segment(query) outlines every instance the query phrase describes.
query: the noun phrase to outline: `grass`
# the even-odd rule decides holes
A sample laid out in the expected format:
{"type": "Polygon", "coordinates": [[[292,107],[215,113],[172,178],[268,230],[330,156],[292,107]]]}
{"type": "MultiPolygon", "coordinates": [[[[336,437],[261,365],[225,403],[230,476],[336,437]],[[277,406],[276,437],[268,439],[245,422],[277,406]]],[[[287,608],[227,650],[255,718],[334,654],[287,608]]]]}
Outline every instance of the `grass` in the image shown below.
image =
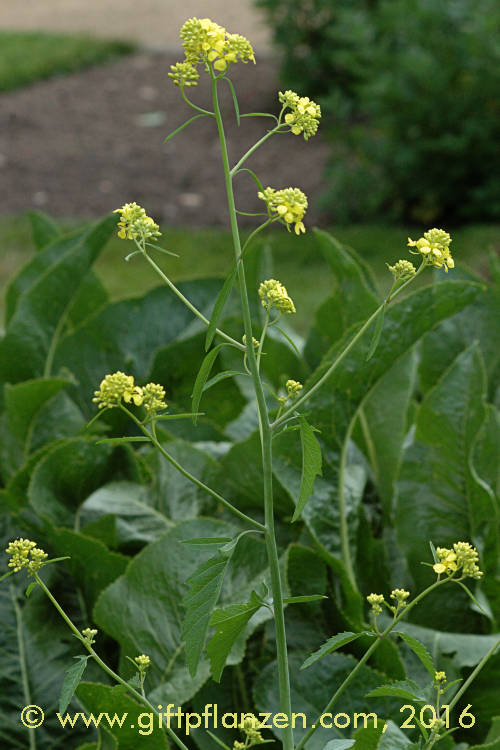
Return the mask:
{"type": "MultiPolygon", "coordinates": [[[[265,270],[267,276],[275,275],[285,284],[298,309],[293,326],[302,334],[310,327],[312,311],[332,291],[332,277],[318,247],[312,231],[300,237],[279,230],[268,234],[265,240],[272,252],[273,267],[265,270]]],[[[166,228],[162,229],[164,235],[161,239],[164,246],[180,255],[178,259],[157,254],[157,261],[173,281],[208,276],[226,276],[232,257],[230,232],[213,229],[166,228]]],[[[340,241],[353,247],[372,267],[383,291],[392,281],[385,264],[406,256],[407,227],[356,226],[336,227],[330,230],[340,241]]],[[[114,299],[139,295],[161,282],[149,266],[136,256],[127,263],[123,259],[133,249],[133,245],[116,237],[109,242],[95,266],[96,270],[114,299]]],[[[9,280],[33,254],[29,220],[24,216],[0,218],[0,289],[4,289],[9,280]]],[[[457,260],[468,265],[477,272],[485,273],[488,253],[489,248],[499,248],[499,227],[495,225],[472,225],[452,231],[453,241],[453,254],[457,260]]],[[[63,222],[68,229],[77,226],[77,222],[63,222]]],[[[0,313],[2,313],[3,292],[0,296],[0,313]]],[[[418,236],[418,230],[413,232],[413,236],[418,236]]]]}
{"type": "Polygon", "coordinates": [[[0,92],[12,90],[58,74],[72,73],[90,66],[103,63],[120,56],[131,53],[134,49],[134,45],[128,42],[109,40],[98,40],[86,35],[53,33],[0,31],[0,92]]]}

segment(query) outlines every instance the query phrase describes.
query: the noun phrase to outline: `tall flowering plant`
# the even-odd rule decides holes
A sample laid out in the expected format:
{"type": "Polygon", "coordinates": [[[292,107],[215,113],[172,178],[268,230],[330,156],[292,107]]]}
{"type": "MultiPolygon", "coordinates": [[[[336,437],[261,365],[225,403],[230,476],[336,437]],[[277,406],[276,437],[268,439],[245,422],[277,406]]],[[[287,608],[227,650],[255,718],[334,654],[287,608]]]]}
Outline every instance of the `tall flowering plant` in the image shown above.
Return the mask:
{"type": "MultiPolygon", "coordinates": [[[[214,680],[219,681],[233,646],[253,616],[266,607],[272,614],[275,636],[280,711],[288,720],[281,724],[283,750],[299,750],[308,746],[320,725],[319,719],[296,741],[291,720],[293,712],[284,607],[323,599],[322,595],[287,596],[279,557],[275,521],[273,477],[273,441],[285,432],[297,436],[302,448],[302,475],[292,523],[302,517],[322,467],[322,451],[307,410],[315,393],[324,388],[339,365],[369,331],[371,341],[364,358],[373,358],[382,337],[385,311],[392,301],[429,268],[454,269],[450,235],[442,229],[431,229],[418,240],[408,240],[409,250],[421,260],[417,268],[405,257],[388,267],[394,281],[385,299],[308,385],[289,377],[279,393],[266,380],[261,369],[272,327],[286,337],[277,324],[283,316],[294,316],[296,307],[282,281],[264,278],[256,290],[247,285],[246,264],[255,236],[271,225],[282,225],[296,242],[306,230],[307,196],[297,187],[264,187],[255,173],[244,165],[258,147],[277,134],[303,137],[306,141],[317,133],[321,117],[321,108],[307,97],[290,91],[278,92],[279,113],[266,115],[274,124],[234,165],[230,165],[219,98],[221,81],[230,81],[238,119],[262,114],[240,114],[229,72],[234,64],[256,62],[250,41],[207,19],[190,18],[180,31],[186,59],[172,66],[169,76],[186,103],[197,113],[166,140],[199,118],[211,118],[218,133],[235,259],[208,319],[176,286],[154,258],[154,253],[174,254],[157,244],[161,236],[158,224],[135,201],[118,208],[118,236],[134,245],[126,260],[136,256],[147,262],[176,296],[206,326],[206,353],[194,382],[191,413],[181,415],[169,414],[165,388],[159,383],[136,384],[133,376],[120,371],[107,374],[95,389],[96,419],[110,410],[121,410],[136,428],[136,435],[117,439],[151,444],[178,472],[234,515],[244,529],[233,538],[202,538],[190,540],[194,544],[215,547],[217,552],[189,577],[183,631],[188,669],[195,680],[205,648],[214,680]],[[261,519],[251,516],[184,467],[163,442],[158,430],[164,420],[188,416],[196,423],[204,392],[211,386],[210,373],[222,347],[229,347],[240,360],[239,370],[223,373],[224,377],[245,377],[252,385],[258,428],[263,494],[261,519]],[[268,581],[255,588],[248,601],[217,609],[223,580],[242,537],[250,533],[260,535],[265,542],[269,572],[268,581]],[[255,181],[257,196],[263,203],[262,221],[242,243],[237,216],[245,211],[236,207],[233,185],[235,177],[244,171],[255,181]],[[243,327],[237,339],[221,327],[224,306],[237,285],[243,327]],[[201,74],[210,78],[213,108],[204,109],[191,100],[186,92],[197,85],[201,74]],[[252,318],[250,297],[260,300],[263,314],[259,321],[252,318]]],[[[458,584],[473,598],[464,581],[481,579],[478,552],[469,542],[458,541],[450,548],[432,547],[433,561],[428,563],[432,580],[426,589],[416,594],[399,587],[392,590],[388,599],[378,592],[368,594],[369,620],[359,631],[334,634],[320,649],[305,659],[305,669],[332,652],[363,637],[369,645],[356,665],[339,684],[321,714],[330,712],[356,675],[407,614],[438,588],[458,584]]],[[[9,575],[26,571],[33,585],[41,587],[86,652],[64,682],[61,712],[67,707],[90,657],[140,704],[158,715],[159,711],[147,690],[147,675],[152,663],[149,655],[140,653],[131,660],[137,677],[129,682],[103,661],[94,648],[98,631],[93,627],[77,628],[44,581],[42,570],[54,561],[34,542],[23,538],[11,541],[7,548],[9,575]]],[[[430,657],[418,641],[405,635],[406,642],[430,673],[430,688],[434,693],[433,721],[422,732],[420,746],[429,750],[448,730],[440,698],[449,687],[445,673],[434,668],[430,657]]],[[[265,741],[259,721],[250,716],[240,726],[243,741],[234,741],[234,750],[242,750],[265,741]]],[[[348,584],[356,588],[356,579],[348,551],[348,520],[344,507],[340,522],[341,543],[348,584]]],[[[496,648],[495,643],[445,708],[449,714],[496,648]]],[[[188,750],[180,732],[164,724],[164,729],[180,750],[188,750]]],[[[381,686],[377,695],[394,695],[394,686],[381,686]]],[[[228,750],[223,741],[212,735],[217,743],[228,750]]]]}

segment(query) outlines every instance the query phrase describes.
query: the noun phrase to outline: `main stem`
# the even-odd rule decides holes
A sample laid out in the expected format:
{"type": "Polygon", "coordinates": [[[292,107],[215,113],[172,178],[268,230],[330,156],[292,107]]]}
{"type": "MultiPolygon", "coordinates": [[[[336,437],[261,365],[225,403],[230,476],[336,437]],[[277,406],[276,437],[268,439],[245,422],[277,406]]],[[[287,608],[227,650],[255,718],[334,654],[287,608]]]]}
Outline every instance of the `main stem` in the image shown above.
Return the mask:
{"type": "Polygon", "coordinates": [[[280,700],[280,709],[288,718],[288,725],[283,731],[283,750],[293,750],[294,744],[291,723],[291,701],[282,589],[278,553],[275,535],[274,524],[272,474],[272,450],[271,433],[266,402],[257,364],[252,338],[252,329],[250,309],[243,262],[239,262],[241,258],[241,248],[232,181],[224,129],[217,93],[217,81],[212,73],[212,95],[221,149],[228,205],[235,256],[237,263],[239,285],[247,351],[247,361],[254,385],[258,409],[263,471],[265,520],[266,531],[265,536],[271,579],[276,639],[280,700]]]}

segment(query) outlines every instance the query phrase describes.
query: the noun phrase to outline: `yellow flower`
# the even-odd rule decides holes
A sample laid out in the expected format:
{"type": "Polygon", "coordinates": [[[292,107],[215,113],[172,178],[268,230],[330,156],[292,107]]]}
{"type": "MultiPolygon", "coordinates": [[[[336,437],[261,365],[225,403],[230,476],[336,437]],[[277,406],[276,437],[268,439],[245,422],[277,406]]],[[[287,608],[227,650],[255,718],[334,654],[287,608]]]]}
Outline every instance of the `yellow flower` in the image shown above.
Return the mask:
{"type": "Polygon", "coordinates": [[[197,85],[199,78],[199,74],[194,65],[189,62],[179,62],[174,65],[171,65],[171,72],[167,74],[173,81],[174,84],[178,86],[193,86],[197,85]]]}
{"type": "Polygon", "coordinates": [[[121,214],[118,224],[119,229],[118,236],[123,239],[136,239],[144,241],[148,239],[161,236],[158,226],[151,217],[147,216],[145,210],[136,203],[132,202],[126,204],[113,212],[121,214]]]}
{"type": "Polygon", "coordinates": [[[37,547],[36,542],[24,538],[20,538],[10,542],[5,551],[11,557],[7,566],[13,568],[13,571],[17,573],[26,567],[32,573],[37,572],[43,565],[45,559],[49,556],[43,550],[37,547]]]}
{"type": "Polygon", "coordinates": [[[411,277],[416,273],[416,269],[411,262],[403,259],[396,262],[393,266],[388,265],[388,268],[393,275],[395,280],[403,280],[411,277]]]}
{"type": "Polygon", "coordinates": [[[376,615],[380,614],[383,611],[381,606],[385,600],[383,595],[382,595],[372,593],[366,597],[369,604],[371,605],[373,614],[376,615]]]}
{"type": "Polygon", "coordinates": [[[149,383],[141,389],[142,393],[142,402],[148,413],[150,414],[167,408],[167,404],[164,400],[165,396],[165,390],[161,385],[153,383],[149,383]]]}
{"type": "Polygon", "coordinates": [[[446,682],[446,673],[443,671],[437,671],[434,676],[434,680],[437,684],[442,683],[446,682]]]}
{"type": "MultiPolygon", "coordinates": [[[[229,34],[225,28],[207,18],[192,18],[187,20],[181,28],[180,35],[185,52],[185,63],[180,63],[176,66],[187,64],[193,66],[205,63],[212,63],[215,70],[222,72],[232,63],[240,61],[244,63],[251,61],[255,63],[255,58],[252,46],[246,38],[238,34],[229,34]]],[[[175,83],[175,77],[171,75],[175,83]]]]}
{"type": "Polygon", "coordinates": [[[415,251],[409,250],[415,254],[420,254],[428,264],[438,268],[444,267],[446,272],[450,268],[454,268],[454,262],[449,249],[452,240],[449,234],[445,230],[433,228],[424,233],[424,236],[415,241],[408,237],[408,246],[417,248],[415,251]]]}
{"type": "Polygon", "coordinates": [[[119,406],[122,400],[127,403],[133,402],[137,406],[141,405],[143,401],[143,393],[141,387],[135,386],[133,376],[127,375],[120,371],[118,371],[113,374],[109,374],[101,381],[99,389],[95,391],[93,401],[98,404],[99,409],[106,408],[111,408],[119,406]]]}
{"type": "Polygon", "coordinates": [[[283,92],[279,92],[279,100],[284,107],[290,111],[285,114],[285,123],[289,125],[292,133],[296,135],[303,133],[305,141],[317,132],[321,115],[321,107],[307,97],[301,97],[296,93],[290,90],[283,92]]]}
{"type": "Polygon", "coordinates": [[[286,390],[289,398],[293,398],[297,396],[303,388],[303,385],[299,382],[294,380],[288,379],[285,385],[286,390]]]}
{"type": "Polygon", "coordinates": [[[270,279],[261,283],[259,287],[258,293],[264,307],[269,311],[274,307],[279,311],[286,314],[291,314],[296,312],[294,304],[292,300],[289,296],[285,287],[278,281],[274,279],[270,279]]]}
{"type": "Polygon", "coordinates": [[[408,597],[410,596],[410,592],[403,589],[395,589],[391,592],[390,597],[395,600],[399,608],[406,606],[408,597]]]}
{"type": "Polygon", "coordinates": [[[150,657],[146,655],[142,654],[134,658],[134,662],[135,662],[138,669],[141,674],[144,674],[149,667],[151,663],[150,657]]]}
{"type": "Polygon", "coordinates": [[[479,557],[476,549],[466,542],[458,542],[453,544],[453,549],[437,547],[436,552],[438,562],[433,565],[434,571],[439,575],[445,574],[451,576],[458,572],[463,577],[470,577],[478,579],[483,575],[478,566],[479,557]]]}
{"type": "Polygon", "coordinates": [[[295,233],[298,235],[305,232],[305,227],[302,220],[308,207],[308,201],[306,196],[300,189],[291,187],[281,190],[275,190],[269,186],[263,191],[258,192],[259,199],[265,201],[267,206],[269,217],[281,218],[286,224],[290,232],[290,224],[295,224],[295,233]]]}
{"type": "Polygon", "coordinates": [[[97,629],[93,629],[88,627],[82,630],[82,634],[84,638],[88,645],[92,645],[95,641],[95,636],[97,635],[98,631],[97,629]]]}

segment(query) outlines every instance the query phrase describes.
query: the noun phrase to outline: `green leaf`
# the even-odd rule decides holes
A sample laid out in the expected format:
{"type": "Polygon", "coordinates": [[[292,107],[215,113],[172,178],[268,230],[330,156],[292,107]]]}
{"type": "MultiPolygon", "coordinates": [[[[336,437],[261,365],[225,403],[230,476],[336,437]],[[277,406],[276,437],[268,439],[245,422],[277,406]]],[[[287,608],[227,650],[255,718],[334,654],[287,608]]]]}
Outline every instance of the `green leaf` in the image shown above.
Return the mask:
{"type": "Polygon", "coordinates": [[[312,428],[304,417],[300,417],[300,433],[302,449],[302,472],[299,499],[291,522],[296,521],[301,515],[303,510],[306,505],[309,498],[313,492],[315,477],[322,474],[322,459],[321,448],[312,428]]]}
{"type": "Polygon", "coordinates": [[[48,362],[52,362],[53,353],[62,331],[62,325],[67,318],[73,300],[85,276],[115,228],[117,216],[112,216],[78,234],[63,237],[39,252],[12,284],[9,299],[11,314],[7,324],[5,337],[0,342],[0,381],[17,382],[42,375],[48,362]]]}
{"type": "Polygon", "coordinates": [[[183,542],[184,544],[193,545],[200,545],[204,546],[207,545],[221,545],[232,541],[231,537],[209,537],[203,538],[197,538],[185,540],[183,542]]]}
{"type": "Polygon", "coordinates": [[[373,635],[370,633],[363,633],[343,632],[332,637],[322,645],[320,649],[318,650],[305,660],[300,669],[304,669],[309,667],[320,659],[329,654],[334,652],[343,646],[359,638],[364,635],[373,635]]]}
{"type": "Polygon", "coordinates": [[[369,692],[366,696],[367,698],[384,697],[396,697],[418,702],[426,702],[428,697],[424,694],[416,683],[410,680],[401,680],[389,684],[383,685],[369,692]]]}
{"type": "Polygon", "coordinates": [[[60,236],[61,232],[54,220],[43,212],[33,211],[29,211],[28,216],[31,225],[33,242],[37,250],[41,250],[45,247],[53,242],[60,236]]]}
{"type": "Polygon", "coordinates": [[[380,379],[359,410],[358,421],[353,433],[354,440],[369,462],[373,478],[382,501],[385,521],[393,517],[394,510],[394,485],[399,473],[406,435],[408,430],[408,409],[415,384],[416,358],[413,352],[409,352],[391,367],[380,379]]]}
{"type": "Polygon", "coordinates": [[[376,324],[374,329],[373,336],[366,358],[367,361],[371,359],[375,352],[379,343],[382,332],[385,315],[386,305],[384,304],[381,309],[376,319],[376,324]]]}
{"type": "MultiPolygon", "coordinates": [[[[429,570],[420,561],[429,561],[428,540],[432,539],[438,546],[448,547],[458,540],[470,539],[481,540],[483,555],[494,568],[498,563],[499,535],[499,514],[496,500],[477,479],[471,469],[472,452],[480,429],[488,417],[485,406],[486,386],[483,362],[477,345],[473,345],[459,355],[434,388],[426,394],[417,416],[415,437],[405,454],[398,483],[397,533],[400,546],[406,557],[417,587],[426,586],[429,580],[429,570]],[[498,521],[492,525],[492,518],[498,521]]],[[[476,618],[466,606],[467,600],[458,590],[448,588],[437,595],[431,594],[426,601],[425,613],[421,615],[420,622],[444,629],[460,624],[460,629],[466,630],[472,628],[476,618]]]]}
{"type": "MultiPolygon", "coordinates": [[[[33,449],[33,438],[44,415],[44,407],[64,388],[71,384],[68,380],[60,378],[44,378],[35,380],[29,380],[14,385],[6,384],[4,388],[5,412],[3,419],[3,428],[0,434],[0,469],[4,477],[9,477],[24,464],[33,449]]],[[[52,439],[58,436],[51,434],[52,439]]]]}
{"type": "Polygon", "coordinates": [[[283,598],[283,604],[299,604],[317,601],[322,600],[328,598],[324,595],[302,595],[304,596],[287,597],[283,598]]]}
{"type": "Polygon", "coordinates": [[[228,83],[230,88],[234,106],[236,117],[238,128],[240,125],[240,114],[238,102],[234,86],[231,80],[224,75],[221,80],[225,80],[228,83]]]}
{"type": "MultiPolygon", "coordinates": [[[[308,730],[323,713],[332,696],[358,663],[353,656],[339,653],[330,654],[305,671],[300,669],[302,658],[300,653],[291,653],[289,659],[291,695],[293,710],[296,716],[303,712],[306,717],[306,728],[303,727],[303,721],[300,717],[295,720],[294,737],[296,743],[302,739],[308,730]]],[[[355,729],[369,724],[375,716],[379,717],[391,715],[390,704],[388,700],[378,700],[368,704],[365,698],[366,692],[380,684],[380,674],[363,664],[346,689],[339,704],[331,710],[334,717],[339,712],[347,713],[350,720],[349,727],[341,729],[334,725],[330,728],[318,727],[307,743],[308,750],[323,750],[327,742],[333,739],[346,739],[346,733],[350,733],[355,729]],[[358,714],[358,719],[354,725],[354,714],[358,714]]],[[[276,662],[272,662],[265,667],[254,681],[253,695],[257,710],[276,713],[281,712],[276,662]]],[[[273,734],[281,740],[282,730],[272,727],[273,734]]],[[[397,708],[395,719],[399,719],[397,708]]]]}
{"type": "Polygon", "coordinates": [[[248,377],[248,373],[235,370],[229,370],[227,371],[223,371],[219,373],[206,382],[203,388],[203,392],[205,392],[215,385],[223,380],[237,376],[248,377]]]}
{"type": "Polygon", "coordinates": [[[182,632],[182,637],[186,644],[186,657],[190,675],[195,676],[204,646],[211,616],[219,598],[224,577],[230,558],[218,554],[201,565],[186,581],[190,586],[188,594],[184,598],[183,602],[186,608],[186,612],[182,632]]]}
{"type": "Polygon", "coordinates": [[[80,657],[75,657],[76,661],[66,672],[66,674],[62,688],[60,697],[58,710],[60,714],[63,714],[66,710],[82,678],[86,668],[88,660],[91,656],[78,656],[80,657]]]}
{"type": "Polygon", "coordinates": [[[337,739],[339,740],[331,740],[324,745],[324,750],[347,750],[355,744],[355,740],[343,740],[337,739]]]}
{"type": "MultiPolygon", "coordinates": [[[[192,403],[191,407],[193,412],[197,412],[198,410],[205,384],[209,375],[216,358],[224,345],[222,344],[213,348],[204,358],[197,375],[193,389],[192,399],[192,403]]],[[[197,424],[197,417],[193,417],[193,423],[197,424]]]]}
{"type": "Polygon", "coordinates": [[[228,656],[234,644],[252,617],[261,607],[262,602],[253,590],[248,604],[236,604],[214,612],[210,621],[210,625],[216,628],[216,632],[207,645],[207,653],[210,659],[211,671],[214,680],[219,683],[228,656]]]}
{"type": "MultiPolygon", "coordinates": [[[[195,678],[190,676],[182,635],[185,608],[182,602],[188,591],[186,580],[213,555],[213,548],[205,546],[183,544],[185,540],[200,537],[233,537],[236,530],[234,526],[211,519],[196,519],[179,523],[156,541],[148,545],[131,560],[124,574],[101,594],[94,609],[94,618],[97,626],[116,640],[120,644],[122,664],[127,656],[133,657],[142,652],[151,656],[151,666],[148,672],[148,698],[154,703],[181,705],[190,700],[209,677],[210,671],[207,660],[202,656],[195,678]]],[[[267,576],[267,557],[264,543],[247,536],[239,544],[234,554],[233,565],[227,573],[221,597],[223,605],[236,601],[242,596],[248,596],[257,583],[267,576]]],[[[243,657],[244,645],[243,635],[230,656],[231,664],[238,663],[243,657]]],[[[267,608],[257,624],[271,617],[267,608]]],[[[128,664],[123,665],[123,675],[127,678],[128,664]]]]}
{"type": "Polygon", "coordinates": [[[393,633],[398,635],[406,642],[425,667],[433,679],[436,671],[436,667],[430,655],[424,645],[408,633],[405,633],[400,631],[394,630],[393,633]]]}
{"type": "Polygon", "coordinates": [[[197,114],[188,120],[171,133],[164,139],[164,143],[168,142],[176,135],[194,121],[206,116],[208,115],[202,114],[197,114]]]}
{"type": "Polygon", "coordinates": [[[226,278],[222,287],[217,296],[207,330],[205,341],[205,351],[208,351],[214,338],[216,331],[227,301],[233,288],[237,272],[237,266],[235,262],[230,272],[226,278]]]}
{"type": "MultiPolygon", "coordinates": [[[[26,599],[27,598],[28,598],[36,587],[38,585],[37,582],[33,582],[29,584],[25,592],[26,599]]],[[[0,578],[0,582],[4,577],[6,576],[2,576],[2,578],[0,578]]]]}
{"type": "Polygon", "coordinates": [[[173,525],[171,520],[155,504],[149,488],[133,482],[117,481],[104,484],[86,498],[79,510],[80,529],[85,535],[100,539],[99,532],[106,528],[106,533],[103,540],[108,546],[129,549],[131,545],[148,543],[157,539],[173,525]]]}
{"type": "Polygon", "coordinates": [[[110,736],[114,744],[109,745],[110,750],[132,750],[140,745],[141,750],[168,750],[169,744],[164,729],[159,727],[159,723],[157,717],[127,694],[124,686],[112,686],[89,682],[81,682],[76,693],[79,701],[82,705],[86,714],[92,714],[97,717],[102,714],[102,719],[99,725],[99,740],[98,747],[107,749],[110,736]],[[113,720],[113,724],[105,718],[106,713],[113,720]]]}

